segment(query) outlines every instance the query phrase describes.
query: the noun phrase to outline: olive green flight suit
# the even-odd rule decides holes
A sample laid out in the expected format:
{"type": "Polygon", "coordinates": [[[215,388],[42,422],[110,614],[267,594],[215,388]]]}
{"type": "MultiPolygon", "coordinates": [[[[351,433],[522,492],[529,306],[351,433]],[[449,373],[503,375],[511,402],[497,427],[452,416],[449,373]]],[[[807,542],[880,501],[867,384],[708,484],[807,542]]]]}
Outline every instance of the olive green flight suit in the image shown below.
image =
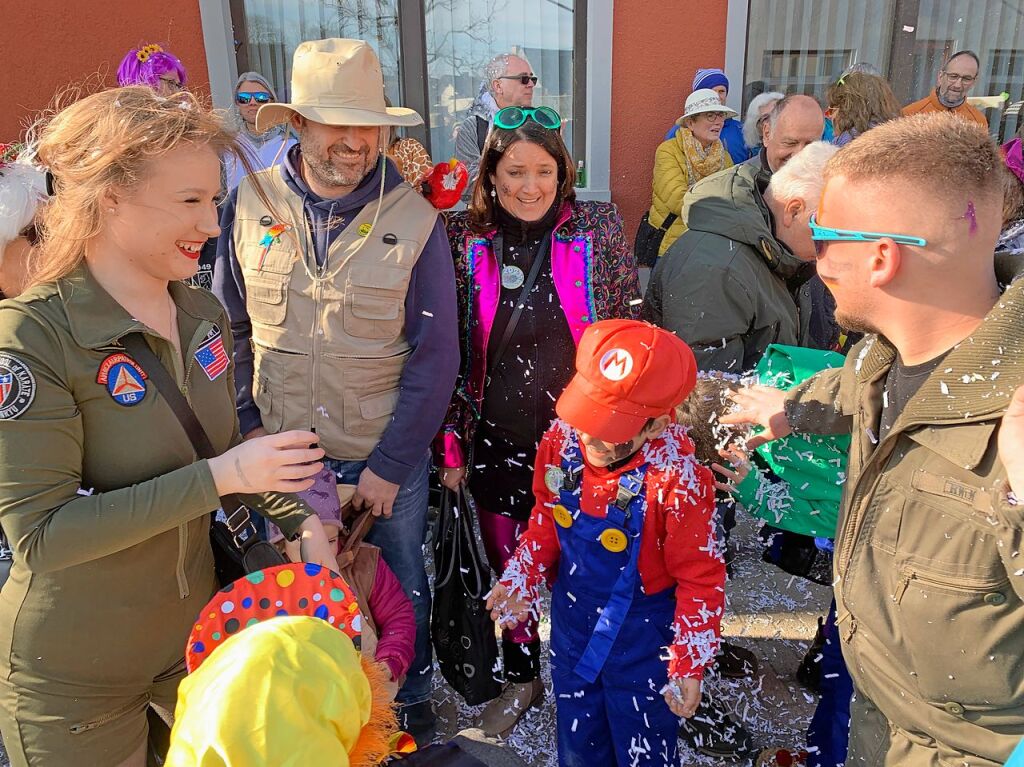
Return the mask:
{"type": "MultiPolygon", "coordinates": [[[[176,416],[118,342],[127,333],[141,330],[165,366],[172,370],[218,452],[239,443],[232,368],[215,353],[220,342],[229,355],[232,346],[227,315],[212,294],[177,283],[169,287],[176,304],[183,360],[169,342],[130,317],[83,267],[67,279],[31,289],[17,299],[0,302],[0,522],[15,551],[14,571],[0,594],[0,726],[13,766],[68,767],[115,765],[129,756],[146,733],[146,708],[151,701],[172,712],[190,628],[217,587],[208,530],[219,499],[207,461],[198,459],[176,416]]],[[[291,535],[312,511],[295,496],[271,493],[241,497],[291,535]]]]}
{"type": "MultiPolygon", "coordinates": [[[[853,434],[848,471],[835,546],[837,620],[844,656],[857,690],[852,708],[848,765],[856,767],[998,767],[1024,735],[1024,506],[1010,504],[1006,491],[1006,474],[997,452],[998,425],[1015,390],[1024,383],[1024,280],[1011,284],[975,332],[953,349],[907,404],[891,431],[879,441],[877,434],[886,376],[897,354],[886,339],[870,336],[851,351],[844,368],[822,372],[790,393],[785,410],[796,431],[853,434]]],[[[1019,263],[1008,262],[996,270],[1005,284],[1023,272],[1019,263]]]]}

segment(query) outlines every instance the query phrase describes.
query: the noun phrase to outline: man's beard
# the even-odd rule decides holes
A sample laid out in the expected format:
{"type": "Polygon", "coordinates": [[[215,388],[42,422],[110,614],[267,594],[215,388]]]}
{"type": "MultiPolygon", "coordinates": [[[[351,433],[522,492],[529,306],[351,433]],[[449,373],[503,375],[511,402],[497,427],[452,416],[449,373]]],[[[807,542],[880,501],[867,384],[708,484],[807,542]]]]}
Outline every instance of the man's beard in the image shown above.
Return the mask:
{"type": "Polygon", "coordinates": [[[870,320],[858,313],[848,313],[837,308],[834,315],[835,320],[839,326],[846,330],[869,334],[877,334],[880,332],[876,326],[870,320]]]}
{"type": "Polygon", "coordinates": [[[940,103],[949,108],[955,108],[963,104],[966,99],[966,93],[960,95],[957,100],[951,100],[951,96],[948,91],[945,96],[940,89],[938,95],[940,103]]]}
{"type": "Polygon", "coordinates": [[[326,187],[356,187],[374,166],[368,151],[363,154],[362,162],[349,165],[343,168],[338,168],[331,160],[329,147],[325,153],[327,157],[321,157],[320,147],[314,147],[319,151],[303,153],[303,157],[308,168],[318,181],[326,187]]]}

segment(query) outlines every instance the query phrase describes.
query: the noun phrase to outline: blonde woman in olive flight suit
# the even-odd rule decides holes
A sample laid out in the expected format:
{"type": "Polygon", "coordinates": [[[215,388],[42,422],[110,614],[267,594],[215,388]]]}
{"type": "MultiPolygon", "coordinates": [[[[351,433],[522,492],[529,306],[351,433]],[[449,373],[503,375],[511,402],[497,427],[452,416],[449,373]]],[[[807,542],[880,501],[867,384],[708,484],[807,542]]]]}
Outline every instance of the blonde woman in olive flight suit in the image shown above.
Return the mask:
{"type": "Polygon", "coordinates": [[[14,569],[0,596],[0,727],[13,767],[144,767],[148,706],[172,712],[189,629],[216,588],[208,528],[220,496],[233,492],[292,536],[302,536],[308,560],[327,564],[334,559],[318,519],[292,492],[309,488],[323,453],[312,433],[296,431],[240,442],[235,412],[228,318],[214,296],[180,282],[195,274],[201,243],[218,234],[219,156],[237,150],[233,135],[186,92],[162,99],[145,87],[113,89],[84,98],[55,116],[40,134],[39,159],[54,174],[55,193],[45,210],[32,288],[0,305],[0,523],[15,551],[14,569]],[[179,384],[220,456],[199,461],[184,430],[139,363],[126,353],[121,338],[139,331],[179,384]]]}

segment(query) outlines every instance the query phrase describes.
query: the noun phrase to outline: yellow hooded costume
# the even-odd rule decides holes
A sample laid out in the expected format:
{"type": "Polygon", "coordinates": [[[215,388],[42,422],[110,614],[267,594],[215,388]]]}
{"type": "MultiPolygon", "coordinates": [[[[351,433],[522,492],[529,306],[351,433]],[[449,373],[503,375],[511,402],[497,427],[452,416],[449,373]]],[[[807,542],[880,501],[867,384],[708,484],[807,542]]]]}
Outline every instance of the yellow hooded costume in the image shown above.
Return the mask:
{"type": "Polygon", "coordinates": [[[371,661],[364,662],[347,635],[317,617],[280,617],[250,626],[222,644],[180,685],[169,753],[165,764],[169,767],[362,767],[376,764],[390,752],[389,742],[398,730],[394,709],[388,702],[383,671],[371,661]]]}

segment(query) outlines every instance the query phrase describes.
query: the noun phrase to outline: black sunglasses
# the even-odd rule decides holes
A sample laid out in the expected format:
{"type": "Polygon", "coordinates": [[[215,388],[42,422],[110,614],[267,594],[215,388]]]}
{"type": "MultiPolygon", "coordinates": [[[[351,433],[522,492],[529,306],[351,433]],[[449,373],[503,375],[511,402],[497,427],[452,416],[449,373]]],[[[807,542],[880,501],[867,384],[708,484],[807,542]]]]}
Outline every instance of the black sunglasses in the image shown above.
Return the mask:
{"type": "Polygon", "coordinates": [[[240,93],[236,94],[236,102],[243,105],[248,105],[251,101],[255,100],[256,103],[263,104],[270,103],[271,99],[271,94],[264,92],[250,93],[240,93]]]}
{"type": "Polygon", "coordinates": [[[517,75],[502,76],[496,79],[518,80],[523,86],[530,84],[536,85],[538,81],[538,77],[536,75],[528,74],[523,74],[517,75]]]}

